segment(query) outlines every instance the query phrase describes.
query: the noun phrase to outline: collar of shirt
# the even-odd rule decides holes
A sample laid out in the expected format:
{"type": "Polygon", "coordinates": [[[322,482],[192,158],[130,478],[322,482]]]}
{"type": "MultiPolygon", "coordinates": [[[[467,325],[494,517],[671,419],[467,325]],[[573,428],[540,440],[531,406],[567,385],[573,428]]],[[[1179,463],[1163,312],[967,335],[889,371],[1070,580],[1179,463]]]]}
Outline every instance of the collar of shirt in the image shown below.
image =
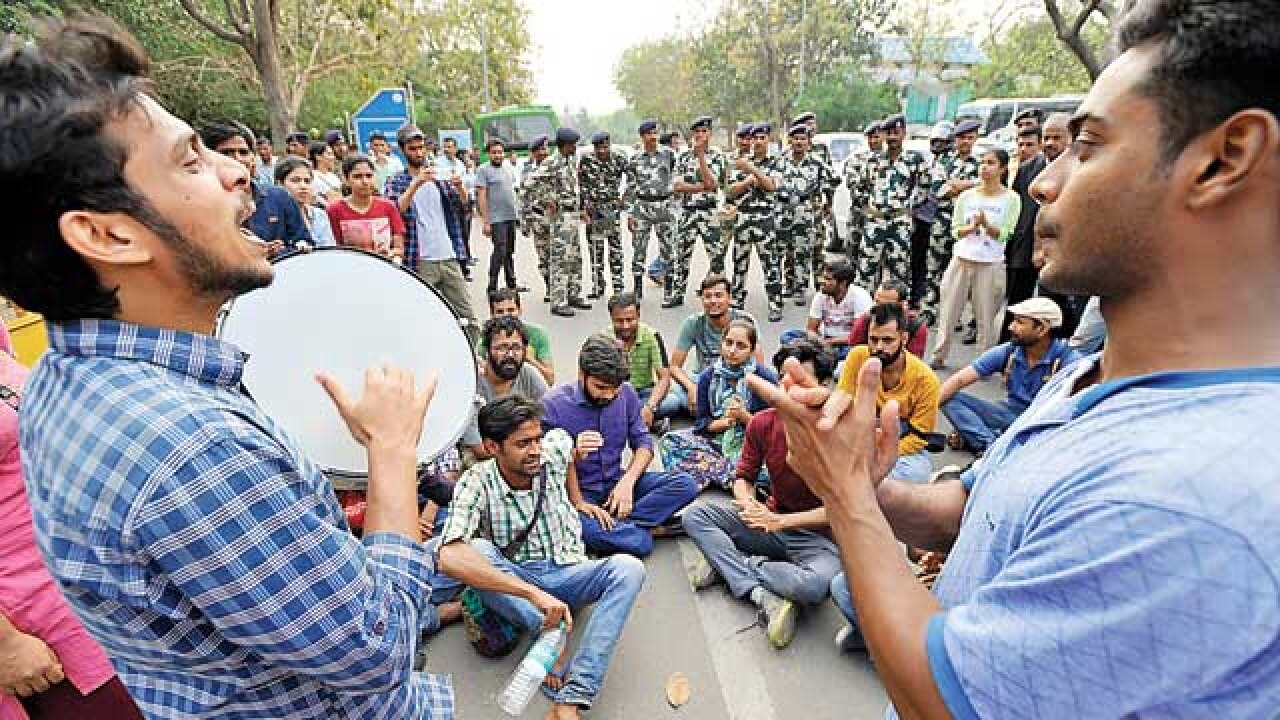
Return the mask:
{"type": "Polygon", "coordinates": [[[60,323],[50,323],[48,331],[51,348],[64,354],[85,357],[106,357],[150,363],[204,382],[234,389],[239,387],[248,355],[234,346],[209,335],[139,325],[108,319],[83,319],[60,323]]]}

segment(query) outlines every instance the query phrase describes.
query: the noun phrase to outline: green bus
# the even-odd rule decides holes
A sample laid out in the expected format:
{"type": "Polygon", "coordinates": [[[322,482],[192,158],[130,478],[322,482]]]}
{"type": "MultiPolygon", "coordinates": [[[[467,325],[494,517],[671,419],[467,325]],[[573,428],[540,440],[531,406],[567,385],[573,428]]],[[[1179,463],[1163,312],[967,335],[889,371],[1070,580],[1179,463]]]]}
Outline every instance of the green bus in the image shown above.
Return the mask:
{"type": "Polygon", "coordinates": [[[549,105],[514,105],[474,116],[472,124],[473,145],[480,154],[482,162],[487,161],[486,145],[488,140],[495,137],[502,140],[507,152],[527,156],[531,142],[541,134],[552,140],[559,125],[558,116],[549,105]]]}

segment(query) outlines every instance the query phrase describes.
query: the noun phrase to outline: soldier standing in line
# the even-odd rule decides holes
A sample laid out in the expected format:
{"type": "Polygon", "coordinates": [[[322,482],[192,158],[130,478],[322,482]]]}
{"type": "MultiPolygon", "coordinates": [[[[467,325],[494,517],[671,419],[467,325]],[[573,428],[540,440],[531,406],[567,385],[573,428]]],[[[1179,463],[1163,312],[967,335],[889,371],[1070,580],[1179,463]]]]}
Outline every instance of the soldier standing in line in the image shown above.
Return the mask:
{"type": "Polygon", "coordinates": [[[818,236],[817,227],[820,217],[821,205],[814,202],[834,182],[832,172],[827,164],[810,152],[810,135],[808,126],[802,122],[794,125],[787,131],[791,150],[777,159],[783,178],[783,186],[777,194],[779,246],[783,253],[784,296],[795,297],[795,303],[802,306],[807,304],[806,291],[810,283],[813,254],[821,254],[821,246],[816,244],[818,236]]]}
{"type": "Polygon", "coordinates": [[[867,171],[873,158],[883,151],[883,136],[879,122],[873,122],[864,127],[864,136],[868,144],[868,152],[862,156],[852,156],[847,159],[843,168],[844,182],[849,189],[850,201],[850,210],[848,222],[848,239],[845,246],[845,250],[852,263],[856,264],[862,240],[865,222],[865,209],[867,198],[867,171]]]}
{"type": "Polygon", "coordinates": [[[769,306],[769,320],[774,323],[782,319],[782,288],[781,257],[778,251],[774,193],[778,190],[781,175],[776,158],[768,154],[771,129],[769,123],[757,123],[752,128],[752,154],[748,157],[739,157],[735,162],[727,192],[728,197],[736,199],[737,213],[733,251],[734,270],[733,277],[733,305],[740,310],[744,307],[747,293],[745,284],[750,264],[751,249],[755,249],[765,275],[765,285],[769,306]]]}
{"type": "Polygon", "coordinates": [[[627,162],[627,183],[624,198],[628,219],[628,227],[632,235],[632,260],[633,290],[639,299],[643,294],[643,284],[650,231],[657,235],[660,254],[667,272],[664,281],[668,297],[671,279],[670,269],[673,261],[670,255],[674,247],[675,216],[673,211],[672,192],[675,160],[673,151],[658,144],[657,120],[642,121],[638,129],[641,140],[641,149],[627,162]]]}
{"type": "Polygon", "coordinates": [[[925,160],[920,153],[903,147],[906,129],[905,116],[898,114],[885,119],[882,126],[886,146],[883,154],[875,155],[869,164],[863,241],[858,255],[858,286],[874,287],[883,272],[910,286],[910,264],[911,202],[918,186],[929,181],[925,160]]]}
{"type": "Polygon", "coordinates": [[[612,152],[610,135],[606,132],[597,132],[592,137],[593,152],[582,156],[579,169],[581,187],[588,219],[587,237],[592,279],[592,289],[588,299],[597,299],[605,293],[604,254],[607,240],[609,274],[613,295],[624,292],[624,262],[619,225],[622,205],[622,181],[626,171],[626,160],[620,155],[612,152]]]}
{"type": "Polygon", "coordinates": [[[749,157],[752,151],[751,142],[751,132],[753,125],[749,123],[739,124],[735,132],[736,152],[725,154],[726,170],[723,180],[724,189],[723,200],[715,215],[719,225],[721,247],[727,252],[730,248],[735,247],[735,234],[738,214],[737,199],[730,196],[728,192],[728,186],[733,169],[733,161],[738,158],[749,157]]]}
{"type": "Polygon", "coordinates": [[[544,283],[544,302],[550,302],[550,288],[548,255],[550,247],[550,222],[544,210],[545,201],[537,196],[540,188],[531,181],[535,173],[548,156],[548,136],[539,134],[530,144],[530,157],[523,167],[519,184],[520,190],[519,194],[521,229],[524,234],[532,238],[538,261],[538,269],[544,283]]]}
{"type": "Polygon", "coordinates": [[[933,192],[932,177],[953,151],[952,142],[954,127],[951,122],[941,121],[932,128],[929,139],[930,149],[927,174],[932,179],[918,188],[912,211],[913,225],[910,244],[911,260],[911,278],[910,297],[911,307],[918,310],[925,295],[928,278],[927,258],[929,251],[931,228],[937,212],[938,202],[933,192]]]}
{"type": "Polygon", "coordinates": [[[682,306],[687,285],[691,257],[699,238],[709,258],[711,273],[723,274],[727,246],[723,244],[720,229],[714,219],[719,187],[728,174],[728,161],[720,151],[710,146],[712,118],[707,115],[696,119],[691,126],[690,147],[679,154],[676,161],[673,191],[678,196],[681,210],[675,235],[677,248],[673,254],[675,263],[667,268],[665,285],[669,290],[661,306],[665,308],[682,306]]]}
{"type": "Polygon", "coordinates": [[[954,242],[952,235],[952,223],[955,197],[979,183],[979,161],[972,153],[980,123],[976,120],[963,120],[954,127],[955,148],[946,154],[941,163],[935,163],[931,180],[931,193],[938,201],[931,228],[927,260],[927,281],[920,317],[931,326],[935,325],[938,315],[941,276],[951,261],[951,249],[954,242]]]}
{"type": "Polygon", "coordinates": [[[534,184],[539,187],[551,225],[551,241],[549,261],[552,313],[564,317],[573,317],[576,309],[590,309],[592,305],[581,299],[581,228],[586,219],[582,209],[576,153],[577,143],[580,137],[576,130],[567,127],[557,130],[555,141],[557,153],[543,162],[532,178],[534,184]]]}
{"type": "MultiPolygon", "coordinates": [[[[839,252],[843,245],[837,229],[828,226],[833,218],[834,198],[835,188],[839,186],[840,178],[835,176],[833,169],[832,173],[835,183],[814,198],[816,221],[816,244],[814,248],[812,273],[816,284],[821,274],[821,270],[824,260],[824,251],[839,252]]],[[[818,125],[816,115],[813,111],[805,111],[791,120],[791,126],[803,124],[807,127],[810,143],[810,154],[825,163],[829,168],[834,168],[830,149],[827,144],[817,141],[818,125]]]]}

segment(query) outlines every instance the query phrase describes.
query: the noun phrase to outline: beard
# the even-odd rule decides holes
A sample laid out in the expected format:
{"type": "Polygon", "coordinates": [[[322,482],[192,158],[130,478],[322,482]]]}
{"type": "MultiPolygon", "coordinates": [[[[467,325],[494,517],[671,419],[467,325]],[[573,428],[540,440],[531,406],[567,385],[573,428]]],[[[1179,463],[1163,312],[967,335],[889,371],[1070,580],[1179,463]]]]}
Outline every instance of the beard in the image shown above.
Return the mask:
{"type": "Polygon", "coordinates": [[[1010,341],[1014,346],[1023,347],[1028,347],[1035,344],[1035,339],[1029,339],[1015,334],[1010,336],[1010,341]]]}
{"type": "MultiPolygon", "coordinates": [[[[198,298],[224,302],[230,299],[270,285],[274,277],[274,273],[270,265],[263,265],[256,262],[242,266],[235,266],[218,258],[199,242],[193,239],[194,233],[182,231],[143,200],[144,205],[133,217],[157,235],[173,253],[179,274],[198,298]]],[[[239,242],[249,242],[241,236],[239,242]]]]}
{"type": "Polygon", "coordinates": [[[894,353],[876,352],[871,353],[871,357],[875,358],[879,360],[882,368],[887,368],[896,362],[902,356],[904,349],[900,346],[894,353]]]}
{"type": "Polygon", "coordinates": [[[508,381],[515,379],[518,376],[521,369],[522,363],[514,360],[505,360],[495,363],[492,359],[488,362],[494,374],[503,380],[508,381]]]}

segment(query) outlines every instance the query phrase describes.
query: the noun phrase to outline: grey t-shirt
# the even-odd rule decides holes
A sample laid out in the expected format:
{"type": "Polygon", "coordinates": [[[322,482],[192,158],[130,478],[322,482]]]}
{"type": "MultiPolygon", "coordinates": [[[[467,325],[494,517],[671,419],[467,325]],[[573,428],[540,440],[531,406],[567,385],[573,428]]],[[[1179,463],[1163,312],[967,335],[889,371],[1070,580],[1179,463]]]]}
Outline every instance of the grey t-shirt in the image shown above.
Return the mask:
{"type": "MultiPolygon", "coordinates": [[[[529,363],[524,362],[508,393],[518,393],[532,400],[540,400],[547,391],[548,386],[540,372],[529,363]]],[[[477,392],[486,404],[501,398],[487,379],[482,375],[477,378],[477,392]]],[[[463,443],[467,445],[480,445],[481,439],[475,414],[463,436],[463,443]]]]}
{"type": "Polygon", "coordinates": [[[504,168],[494,167],[491,163],[487,163],[476,170],[476,187],[485,187],[487,195],[489,219],[491,223],[516,221],[518,216],[512,178],[504,168]]]}
{"type": "MultiPolygon", "coordinates": [[[[724,333],[715,329],[704,312],[687,317],[680,329],[677,341],[677,349],[687,352],[694,349],[695,361],[691,376],[712,363],[720,356],[720,346],[724,333]]],[[[729,320],[745,319],[756,325],[755,319],[747,312],[731,308],[729,312],[729,320]]]]}

